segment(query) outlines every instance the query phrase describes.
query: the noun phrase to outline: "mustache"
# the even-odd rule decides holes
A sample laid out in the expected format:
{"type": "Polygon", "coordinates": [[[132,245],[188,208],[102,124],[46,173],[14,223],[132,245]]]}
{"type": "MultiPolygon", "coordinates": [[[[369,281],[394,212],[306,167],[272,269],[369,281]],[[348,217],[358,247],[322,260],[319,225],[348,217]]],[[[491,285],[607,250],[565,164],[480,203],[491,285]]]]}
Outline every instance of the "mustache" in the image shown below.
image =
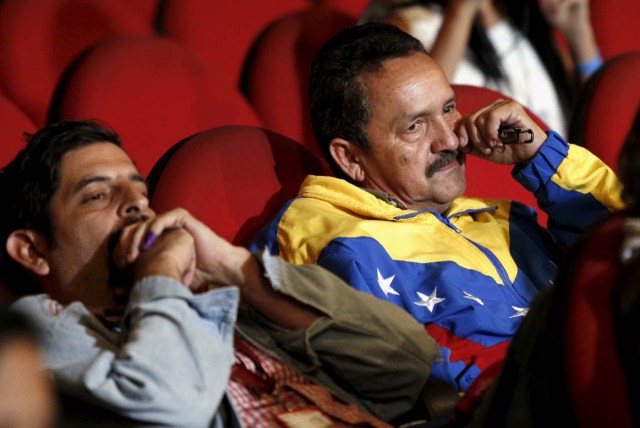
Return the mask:
{"type": "Polygon", "coordinates": [[[438,171],[449,164],[453,161],[457,160],[461,154],[461,150],[453,150],[439,153],[437,158],[427,169],[427,177],[430,178],[438,171]]]}

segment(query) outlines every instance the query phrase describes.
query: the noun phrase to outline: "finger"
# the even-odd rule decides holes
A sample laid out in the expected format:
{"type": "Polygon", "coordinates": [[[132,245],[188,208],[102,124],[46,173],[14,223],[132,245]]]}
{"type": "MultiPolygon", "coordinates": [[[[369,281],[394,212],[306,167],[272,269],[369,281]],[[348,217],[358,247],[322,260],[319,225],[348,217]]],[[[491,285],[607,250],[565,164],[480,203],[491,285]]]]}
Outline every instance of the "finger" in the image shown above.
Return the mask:
{"type": "Polygon", "coordinates": [[[463,120],[460,120],[456,126],[454,131],[459,141],[459,148],[465,152],[470,152],[474,146],[471,144],[469,144],[469,137],[463,120]]]}
{"type": "Polygon", "coordinates": [[[485,138],[482,130],[485,125],[485,120],[484,116],[485,112],[481,112],[483,113],[477,115],[473,121],[470,128],[471,140],[473,143],[475,148],[485,155],[490,155],[492,152],[492,148],[488,141],[485,138]]]}
{"type": "Polygon", "coordinates": [[[503,122],[501,116],[502,109],[503,109],[507,102],[503,101],[495,105],[493,109],[487,112],[484,118],[484,123],[481,131],[486,141],[488,141],[492,148],[504,151],[504,144],[499,137],[499,129],[503,122]]]}
{"type": "Polygon", "coordinates": [[[132,243],[134,239],[133,237],[140,228],[143,228],[143,223],[141,222],[129,225],[123,228],[119,233],[118,241],[117,242],[112,255],[114,261],[119,268],[123,268],[131,262],[130,256],[132,243]]]}
{"type": "MultiPolygon", "coordinates": [[[[138,226],[132,233],[128,249],[127,257],[127,261],[130,263],[136,260],[139,254],[145,238],[148,234],[148,231],[151,220],[143,223],[138,226]]],[[[153,235],[156,237],[158,235],[153,235]]]]}
{"type": "Polygon", "coordinates": [[[186,210],[180,209],[175,209],[157,216],[145,223],[144,227],[139,228],[132,237],[129,257],[135,259],[140,251],[145,251],[150,249],[156,242],[161,235],[167,231],[184,227],[185,221],[185,216],[189,214],[186,210]]]}
{"type": "Polygon", "coordinates": [[[478,132],[480,136],[487,146],[493,149],[497,146],[498,142],[493,133],[491,128],[493,108],[485,112],[477,121],[478,132]]]}

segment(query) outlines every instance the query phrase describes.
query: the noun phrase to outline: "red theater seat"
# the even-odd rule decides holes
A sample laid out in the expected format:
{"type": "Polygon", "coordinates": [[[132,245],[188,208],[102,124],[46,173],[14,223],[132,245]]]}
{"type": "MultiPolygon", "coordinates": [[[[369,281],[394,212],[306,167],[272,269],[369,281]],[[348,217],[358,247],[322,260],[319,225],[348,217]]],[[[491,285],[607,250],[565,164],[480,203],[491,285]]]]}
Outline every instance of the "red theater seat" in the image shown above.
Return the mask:
{"type": "Polygon", "coordinates": [[[591,19],[595,34],[596,39],[602,55],[605,60],[611,58],[625,52],[634,51],[640,51],[640,2],[637,0],[591,0],[590,5],[591,19]]]}
{"type": "Polygon", "coordinates": [[[580,95],[571,125],[571,141],[587,148],[613,169],[617,169],[619,152],[631,127],[633,120],[640,105],[640,50],[619,55],[607,61],[598,72],[591,77],[580,95]]]}
{"type": "Polygon", "coordinates": [[[253,42],[261,31],[274,19],[305,8],[309,4],[308,0],[282,0],[274,1],[252,0],[166,0],[163,5],[162,14],[163,32],[188,47],[210,65],[218,70],[220,77],[227,84],[234,87],[239,85],[243,63],[253,42]]]}
{"type": "Polygon", "coordinates": [[[251,107],[238,91],[220,81],[213,70],[197,56],[175,41],[165,38],[139,36],[108,40],[98,45],[85,55],[69,72],[67,81],[59,90],[55,117],[77,119],[86,118],[103,120],[121,135],[126,149],[143,174],[148,173],[156,160],[177,141],[195,133],[216,126],[236,124],[259,125],[260,121],[251,107]]]}
{"type": "Polygon", "coordinates": [[[223,237],[237,244],[248,244],[258,229],[274,216],[286,201],[296,196],[300,185],[307,174],[323,174],[323,163],[301,145],[277,133],[255,127],[243,126],[224,126],[201,132],[177,144],[163,156],[153,169],[149,177],[152,207],[159,213],[177,207],[184,207],[223,237]]]}
{"type": "Polygon", "coordinates": [[[46,120],[48,107],[56,85],[66,67],[78,54],[98,41],[122,34],[150,34],[152,30],[150,24],[141,19],[133,10],[129,1],[114,0],[3,0],[0,9],[0,87],[33,121],[38,126],[43,126],[46,120]]]}
{"type": "MultiPolygon", "coordinates": [[[[511,173],[513,166],[496,164],[474,156],[467,156],[466,172],[467,184],[465,195],[477,197],[507,199],[513,200],[524,203],[537,209],[537,202],[534,196],[512,178],[511,173]]],[[[463,115],[468,114],[485,106],[499,98],[508,100],[508,97],[498,92],[485,88],[466,85],[452,85],[455,91],[457,99],[457,108],[463,115]]],[[[546,131],[550,128],[533,113],[527,110],[529,115],[546,131]]],[[[546,225],[547,214],[538,208],[539,223],[546,225]]]]}
{"type": "Polygon", "coordinates": [[[369,3],[369,0],[316,0],[315,3],[319,5],[325,6],[342,12],[355,18],[356,20],[360,18],[364,11],[367,7],[369,3]]]}
{"type": "Polygon", "coordinates": [[[311,131],[307,94],[310,64],[313,56],[321,46],[340,30],[354,24],[356,19],[329,8],[315,6],[295,14],[278,19],[261,35],[246,63],[243,88],[249,100],[255,108],[266,127],[303,144],[317,155],[322,157],[311,131]]]}
{"type": "Polygon", "coordinates": [[[578,427],[633,427],[631,409],[626,382],[626,377],[621,361],[618,341],[616,336],[613,298],[615,286],[621,274],[620,249],[623,236],[624,215],[615,215],[594,231],[583,245],[577,248],[571,268],[567,275],[566,288],[567,299],[564,303],[564,321],[561,327],[563,349],[557,350],[562,354],[566,385],[578,427]]]}
{"type": "Polygon", "coordinates": [[[19,151],[25,147],[24,133],[35,133],[36,127],[30,119],[11,101],[4,96],[4,94],[0,93],[0,133],[1,137],[0,150],[0,167],[4,167],[17,155],[19,151]]]}

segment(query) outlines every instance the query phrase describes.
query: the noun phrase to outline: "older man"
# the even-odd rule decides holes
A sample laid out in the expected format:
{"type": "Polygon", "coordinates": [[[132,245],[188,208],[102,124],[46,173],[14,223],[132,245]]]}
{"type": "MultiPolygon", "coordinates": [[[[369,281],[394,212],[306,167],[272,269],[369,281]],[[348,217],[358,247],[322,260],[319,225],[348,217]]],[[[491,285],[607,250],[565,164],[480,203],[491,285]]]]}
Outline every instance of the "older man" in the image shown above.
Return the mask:
{"type": "Polygon", "coordinates": [[[307,177],[296,199],[290,202],[254,242],[254,250],[266,246],[294,264],[316,263],[328,268],[356,288],[401,306],[422,323],[442,347],[431,375],[464,392],[485,368],[504,359],[504,352],[535,295],[553,281],[561,248],[570,244],[585,228],[612,210],[620,208],[619,183],[612,171],[583,148],[570,145],[552,130],[545,134],[517,103],[502,99],[464,118],[456,109],[456,96],[445,76],[416,39],[391,26],[377,24],[348,28],[329,41],[314,58],[310,87],[311,118],[315,136],[336,177],[307,177]],[[485,200],[465,197],[465,155],[477,155],[498,163],[514,164],[513,177],[534,193],[541,207],[549,214],[549,230],[539,226],[533,209],[509,200],[485,200]],[[503,129],[520,130],[512,144],[504,144],[503,129]]]}
{"type": "Polygon", "coordinates": [[[156,215],[149,206],[146,183],[122,148],[117,134],[93,122],[71,121],[50,125],[30,137],[27,147],[0,174],[3,202],[1,238],[6,242],[2,270],[3,278],[15,291],[35,293],[19,299],[13,306],[35,318],[44,330],[46,362],[61,393],[139,423],[184,427],[233,426],[237,416],[248,426],[273,425],[292,416],[304,422],[305,418],[386,426],[363,408],[389,421],[415,406],[437,349],[419,324],[404,330],[414,320],[398,308],[351,289],[326,270],[316,267],[295,267],[267,255],[258,259],[244,248],[230,245],[182,208],[156,215]],[[233,344],[236,312],[240,295],[249,306],[243,309],[235,353],[233,344]],[[360,405],[347,407],[341,400],[360,405]]]}

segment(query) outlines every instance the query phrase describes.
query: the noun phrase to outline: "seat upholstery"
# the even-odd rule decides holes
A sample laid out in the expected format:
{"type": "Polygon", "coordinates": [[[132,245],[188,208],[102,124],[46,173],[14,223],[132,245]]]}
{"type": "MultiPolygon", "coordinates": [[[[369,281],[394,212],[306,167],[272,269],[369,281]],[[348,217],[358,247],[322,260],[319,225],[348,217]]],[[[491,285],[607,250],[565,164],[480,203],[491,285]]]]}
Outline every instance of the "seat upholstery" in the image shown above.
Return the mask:
{"type": "Polygon", "coordinates": [[[1,137],[0,150],[0,167],[3,167],[11,161],[25,145],[24,133],[35,133],[36,127],[32,121],[10,100],[0,91],[0,133],[1,137]]]}
{"type": "Polygon", "coordinates": [[[631,51],[640,51],[640,26],[637,25],[640,21],[640,3],[636,0],[590,0],[591,21],[595,33],[596,41],[605,60],[612,58],[620,54],[631,51]]]}
{"type": "Polygon", "coordinates": [[[369,0],[315,0],[316,4],[328,7],[340,11],[353,17],[357,20],[362,15],[369,4],[369,0]]]}
{"type": "Polygon", "coordinates": [[[598,72],[593,75],[587,83],[578,100],[572,121],[570,137],[572,142],[584,146],[616,171],[618,163],[618,154],[624,142],[640,104],[640,50],[619,55],[607,61],[598,72]]]}
{"type": "Polygon", "coordinates": [[[4,0],[0,8],[0,87],[32,120],[39,127],[45,124],[49,103],[57,83],[66,68],[78,54],[98,41],[122,34],[151,34],[152,30],[150,23],[141,19],[139,13],[133,13],[131,2],[122,0],[4,0]]]}
{"type": "Polygon", "coordinates": [[[57,118],[84,119],[98,119],[105,122],[118,132],[122,138],[126,149],[143,174],[147,174],[164,152],[176,142],[197,132],[216,126],[236,124],[259,125],[260,121],[248,102],[237,91],[221,82],[213,71],[193,53],[175,41],[165,38],[139,36],[111,39],[96,46],[76,63],[59,89],[56,101],[57,106],[52,109],[52,116],[57,118]]]}
{"type": "Polygon", "coordinates": [[[562,327],[563,347],[561,351],[569,396],[575,417],[580,427],[632,427],[631,416],[624,370],[621,362],[616,335],[613,298],[615,285],[621,275],[620,249],[623,236],[624,215],[619,214],[613,216],[595,230],[584,244],[573,256],[575,261],[567,275],[567,299],[564,305],[564,323],[562,327]]]}
{"type": "MultiPolygon", "coordinates": [[[[467,156],[466,169],[467,186],[465,195],[475,197],[509,199],[524,203],[537,209],[537,202],[534,196],[512,178],[511,173],[513,166],[496,164],[474,156],[467,156]]],[[[490,89],[468,85],[452,85],[456,94],[457,109],[464,115],[468,114],[487,105],[498,98],[509,99],[505,95],[490,89]]],[[[548,130],[548,126],[532,112],[527,112],[543,129],[548,130]]],[[[542,210],[538,209],[539,222],[545,225],[547,216],[542,210]]]]}
{"type": "Polygon", "coordinates": [[[260,37],[252,50],[252,54],[247,60],[244,73],[243,89],[267,128],[287,136],[303,144],[317,155],[322,156],[312,134],[308,113],[308,92],[309,69],[312,58],[316,51],[337,32],[355,23],[356,19],[327,7],[313,6],[303,11],[279,19],[272,23],[260,37]]]}
{"type": "Polygon", "coordinates": [[[237,244],[248,244],[258,229],[275,215],[286,201],[296,196],[300,185],[307,174],[322,174],[326,171],[321,161],[299,143],[274,132],[252,126],[223,126],[201,132],[178,143],[167,152],[154,167],[148,179],[151,195],[151,205],[158,213],[177,207],[184,207],[223,237],[237,244]]]}
{"type": "Polygon", "coordinates": [[[188,47],[212,67],[216,69],[226,84],[235,87],[239,85],[243,64],[252,44],[260,32],[272,21],[282,16],[305,8],[310,3],[306,0],[280,0],[276,1],[248,0],[237,1],[231,0],[218,1],[206,0],[165,0],[161,11],[163,25],[161,31],[188,47]]]}

